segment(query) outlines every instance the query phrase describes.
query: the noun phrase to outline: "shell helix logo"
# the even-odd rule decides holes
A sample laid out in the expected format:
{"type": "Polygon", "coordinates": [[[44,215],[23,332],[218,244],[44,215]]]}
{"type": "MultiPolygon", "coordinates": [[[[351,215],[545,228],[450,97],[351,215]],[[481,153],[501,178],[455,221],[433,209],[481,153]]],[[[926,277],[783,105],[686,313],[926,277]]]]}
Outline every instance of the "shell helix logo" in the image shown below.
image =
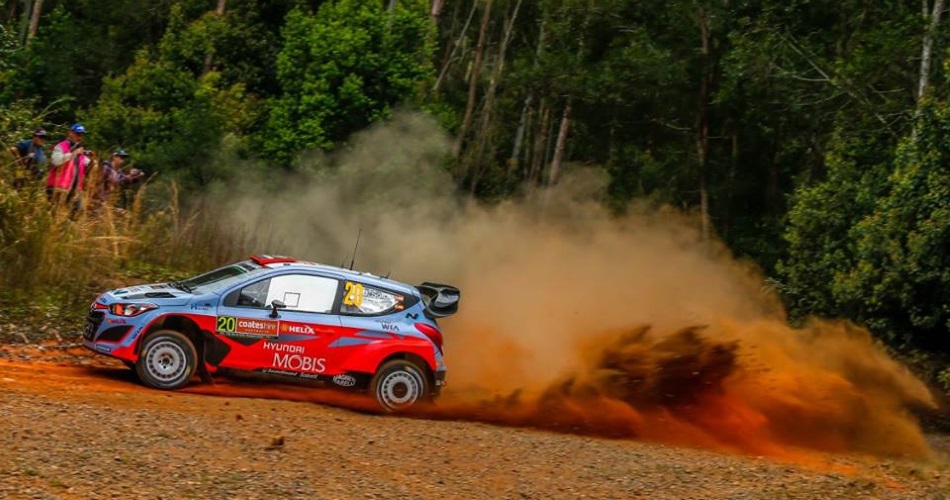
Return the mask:
{"type": "Polygon", "coordinates": [[[314,329],[308,325],[295,324],[281,323],[281,332],[286,333],[308,335],[315,335],[316,333],[314,329]]]}

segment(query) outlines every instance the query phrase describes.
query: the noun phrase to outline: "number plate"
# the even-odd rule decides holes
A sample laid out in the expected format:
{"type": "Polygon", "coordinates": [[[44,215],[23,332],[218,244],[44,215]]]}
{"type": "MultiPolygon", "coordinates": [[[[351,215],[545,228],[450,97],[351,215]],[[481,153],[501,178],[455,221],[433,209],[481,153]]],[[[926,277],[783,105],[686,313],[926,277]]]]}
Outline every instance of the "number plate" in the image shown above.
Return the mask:
{"type": "Polygon", "coordinates": [[[84,338],[91,341],[95,333],[96,327],[96,323],[91,320],[87,320],[84,329],[84,335],[83,333],[84,338]]]}

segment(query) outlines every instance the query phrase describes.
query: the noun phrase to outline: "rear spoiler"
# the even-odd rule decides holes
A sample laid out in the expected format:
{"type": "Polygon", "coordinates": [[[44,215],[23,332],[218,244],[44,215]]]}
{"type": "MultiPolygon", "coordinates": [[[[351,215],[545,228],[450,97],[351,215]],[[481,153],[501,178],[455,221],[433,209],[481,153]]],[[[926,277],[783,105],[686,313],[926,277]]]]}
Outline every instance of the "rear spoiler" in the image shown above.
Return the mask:
{"type": "Polygon", "coordinates": [[[420,291],[425,307],[425,311],[428,316],[435,318],[441,318],[451,316],[457,312],[460,298],[460,289],[449,285],[426,282],[416,287],[420,291]]]}

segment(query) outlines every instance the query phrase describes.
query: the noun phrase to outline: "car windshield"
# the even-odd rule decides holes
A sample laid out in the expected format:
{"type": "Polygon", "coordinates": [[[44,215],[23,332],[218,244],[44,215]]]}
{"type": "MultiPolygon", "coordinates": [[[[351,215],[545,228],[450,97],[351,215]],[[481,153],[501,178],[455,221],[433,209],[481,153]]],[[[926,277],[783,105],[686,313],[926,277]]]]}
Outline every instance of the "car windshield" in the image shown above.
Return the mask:
{"type": "Polygon", "coordinates": [[[201,275],[178,282],[170,284],[196,294],[209,293],[216,293],[228,287],[233,284],[244,280],[253,275],[255,275],[267,269],[251,261],[245,261],[217,269],[201,275]]]}

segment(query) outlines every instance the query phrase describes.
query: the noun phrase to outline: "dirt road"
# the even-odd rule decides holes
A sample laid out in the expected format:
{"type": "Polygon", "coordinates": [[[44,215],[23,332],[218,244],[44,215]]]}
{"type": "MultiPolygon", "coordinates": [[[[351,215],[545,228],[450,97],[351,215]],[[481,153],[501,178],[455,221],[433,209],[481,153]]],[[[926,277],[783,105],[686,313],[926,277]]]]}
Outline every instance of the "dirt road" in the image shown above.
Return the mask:
{"type": "Polygon", "coordinates": [[[39,351],[35,348],[3,348],[0,357],[0,498],[439,498],[819,498],[950,498],[950,475],[946,455],[950,439],[930,436],[936,457],[925,461],[884,460],[866,456],[832,456],[792,449],[784,459],[734,455],[626,440],[612,440],[464,422],[378,416],[309,402],[309,388],[257,386],[225,381],[216,387],[196,387],[193,391],[213,394],[170,393],[148,390],[136,384],[129,370],[108,360],[88,358],[80,349],[39,351]],[[215,396],[215,392],[251,396],[242,398],[215,396]]]}

